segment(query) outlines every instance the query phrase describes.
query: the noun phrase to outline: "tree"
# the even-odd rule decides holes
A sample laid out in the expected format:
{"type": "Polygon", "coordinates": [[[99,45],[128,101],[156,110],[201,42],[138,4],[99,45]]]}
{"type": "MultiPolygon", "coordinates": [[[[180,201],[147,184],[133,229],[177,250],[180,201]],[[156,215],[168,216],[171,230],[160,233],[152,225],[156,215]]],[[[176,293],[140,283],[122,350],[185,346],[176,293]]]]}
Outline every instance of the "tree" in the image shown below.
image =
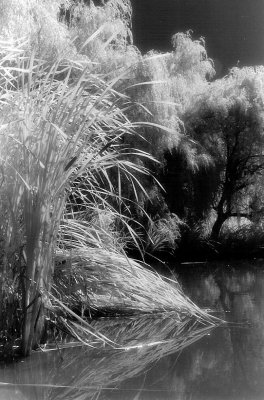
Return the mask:
{"type": "MultiPolygon", "coordinates": [[[[208,58],[203,40],[193,40],[191,32],[175,34],[172,39],[173,50],[165,54],[152,51],[141,57],[139,62],[134,65],[121,89],[134,100],[134,107],[128,110],[128,114],[131,120],[144,122],[137,127],[139,136],[126,135],[125,141],[127,145],[150,152],[161,163],[147,166],[154,172],[156,177],[160,178],[163,170],[169,171],[166,165],[171,154],[181,158],[190,170],[196,170],[209,162],[206,154],[197,154],[190,139],[185,133],[184,125],[182,120],[194,95],[203,91],[207,88],[209,79],[213,78],[214,70],[212,61],[208,58]]],[[[144,186],[150,194],[158,191],[153,189],[154,181],[147,177],[144,186]]],[[[160,214],[160,206],[156,211],[152,208],[152,213],[160,214]]],[[[177,188],[177,193],[172,195],[179,199],[180,195],[177,188]]]]}
{"type": "Polygon", "coordinates": [[[212,228],[211,238],[218,239],[222,225],[227,219],[233,216],[245,216],[252,219],[253,209],[249,206],[252,201],[252,189],[256,183],[259,176],[264,170],[264,119],[264,100],[262,88],[264,83],[264,67],[252,68],[232,69],[227,77],[217,80],[208,86],[208,90],[197,96],[196,100],[190,107],[185,116],[187,132],[197,141],[197,147],[201,147],[211,158],[213,162],[209,167],[214,173],[213,185],[208,185],[208,190],[211,195],[212,200],[204,211],[208,213],[214,209],[216,216],[212,228]]]}
{"type": "MultiPolygon", "coordinates": [[[[187,109],[194,94],[204,90],[208,83],[208,79],[212,78],[215,72],[213,66],[213,62],[208,58],[203,39],[193,41],[190,30],[188,32],[175,34],[172,38],[173,51],[166,53],[160,53],[152,51],[141,57],[131,71],[126,83],[126,92],[134,101],[136,106],[131,112],[132,120],[139,120],[149,122],[149,126],[140,126],[141,139],[140,147],[146,148],[159,159],[163,159],[164,151],[176,148],[180,145],[182,150],[188,152],[188,139],[184,134],[184,128],[182,119],[187,109]]],[[[136,140],[140,140],[138,136],[136,140]]]]}
{"type": "MultiPolygon", "coordinates": [[[[61,7],[69,3],[69,0],[46,0],[42,1],[34,0],[0,0],[0,34],[1,40],[10,42],[23,38],[24,40],[24,47],[30,52],[33,48],[37,55],[43,59],[50,59],[54,61],[57,57],[61,57],[65,56],[72,57],[76,56],[76,51],[70,40],[68,31],[65,25],[58,21],[57,16],[61,7]]],[[[13,47],[11,42],[10,47],[13,47]]]]}
{"type": "Polygon", "coordinates": [[[117,75],[126,68],[137,62],[140,56],[140,52],[133,44],[133,40],[131,28],[132,22],[132,9],[130,0],[123,0],[95,1],[70,0],[68,7],[63,7],[61,11],[61,18],[68,26],[69,30],[69,34],[79,54],[90,61],[89,67],[94,71],[101,73],[108,80],[112,77],[117,75]],[[95,5],[100,2],[100,6],[95,5]]]}

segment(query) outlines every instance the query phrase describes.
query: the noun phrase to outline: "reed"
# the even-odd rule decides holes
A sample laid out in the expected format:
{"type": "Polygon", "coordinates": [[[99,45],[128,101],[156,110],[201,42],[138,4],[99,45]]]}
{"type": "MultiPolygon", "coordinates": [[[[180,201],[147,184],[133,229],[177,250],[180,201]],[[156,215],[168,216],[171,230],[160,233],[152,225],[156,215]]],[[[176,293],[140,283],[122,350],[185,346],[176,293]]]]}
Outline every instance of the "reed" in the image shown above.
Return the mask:
{"type": "MultiPolygon", "coordinates": [[[[72,240],[76,245],[70,249],[57,249],[53,287],[49,297],[49,307],[54,316],[55,327],[69,335],[80,344],[95,347],[107,345],[113,348],[123,349],[133,345],[133,338],[137,331],[137,340],[139,339],[142,331],[142,337],[149,337],[151,342],[159,342],[163,331],[163,326],[166,320],[166,327],[167,339],[176,339],[181,343],[189,343],[188,339],[192,340],[192,328],[200,327],[202,331],[214,327],[224,322],[213,316],[208,310],[203,310],[196,306],[183,292],[177,280],[164,277],[154,271],[147,265],[129,258],[119,252],[101,247],[87,247],[81,239],[82,231],[77,235],[78,241],[74,239],[72,230],[72,240]],[[125,334],[124,328],[119,328],[123,323],[123,317],[132,330],[127,329],[125,334]],[[99,317],[109,317],[109,322],[104,323],[105,319],[99,319],[98,323],[93,320],[99,317]],[[180,333],[190,329],[189,339],[180,333]],[[158,332],[156,337],[153,331],[154,323],[158,332]],[[171,332],[169,332],[169,320],[171,324],[171,332]],[[113,317],[122,317],[115,320],[113,317]],[[145,325],[141,326],[143,320],[145,325]],[[130,326],[129,321],[133,321],[130,326]]],[[[58,335],[61,343],[62,336],[58,335]]]]}
{"type": "Polygon", "coordinates": [[[147,265],[128,258],[124,255],[107,251],[103,249],[88,249],[75,249],[70,252],[61,251],[57,252],[56,259],[57,263],[55,271],[53,291],[55,295],[52,301],[53,307],[66,305],[65,314],[71,318],[60,320],[71,332],[78,331],[78,337],[86,337],[86,326],[82,336],[82,321],[76,320],[69,310],[74,310],[88,321],[94,316],[123,316],[153,313],[174,312],[178,319],[174,318],[174,322],[181,322],[184,317],[195,318],[199,321],[213,324],[216,320],[206,310],[202,310],[193,303],[184,293],[176,280],[166,278],[151,270],[147,265]]]}
{"type": "MultiPolygon", "coordinates": [[[[42,335],[44,322],[44,298],[50,289],[53,274],[59,227],[65,211],[65,205],[72,191],[78,189],[79,182],[85,182],[84,190],[87,207],[104,209],[109,203],[109,199],[114,191],[109,174],[114,167],[129,180],[133,182],[133,171],[139,172],[140,168],[129,161],[128,154],[130,150],[120,147],[121,138],[124,133],[133,134],[133,127],[123,113],[127,105],[123,97],[113,89],[118,77],[106,84],[98,75],[92,73],[89,65],[62,59],[50,64],[35,57],[34,51],[28,55],[22,42],[0,42],[1,62],[0,98],[1,192],[1,233],[3,240],[3,252],[1,274],[2,281],[5,273],[14,281],[14,274],[18,273],[19,288],[22,299],[22,309],[21,320],[23,324],[22,340],[23,354],[27,355],[38,343],[42,335]]],[[[117,199],[121,198],[121,186],[117,185],[117,199]]],[[[1,284],[1,299],[6,294],[1,284]]]]}

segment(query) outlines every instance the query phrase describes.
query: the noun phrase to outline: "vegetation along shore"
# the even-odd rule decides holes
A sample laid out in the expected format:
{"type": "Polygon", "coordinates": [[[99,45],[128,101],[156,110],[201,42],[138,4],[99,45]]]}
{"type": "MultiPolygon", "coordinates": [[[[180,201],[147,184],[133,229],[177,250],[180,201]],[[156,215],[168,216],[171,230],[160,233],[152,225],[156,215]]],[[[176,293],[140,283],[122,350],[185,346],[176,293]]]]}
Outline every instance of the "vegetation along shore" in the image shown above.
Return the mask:
{"type": "Polygon", "coordinates": [[[200,309],[185,296],[176,279],[164,278],[145,263],[159,258],[186,261],[231,256],[256,256],[263,252],[264,122],[264,67],[233,67],[224,78],[216,75],[213,60],[207,56],[205,39],[193,37],[190,31],[177,33],[172,37],[171,51],[165,53],[153,51],[143,55],[133,43],[132,8],[129,0],[112,0],[93,3],[74,0],[0,0],[0,194],[1,200],[0,251],[0,358],[21,354],[25,356],[52,338],[59,341],[65,333],[86,345],[94,338],[99,343],[122,347],[117,338],[97,330],[94,320],[101,316],[129,316],[166,313],[179,327],[195,326],[199,333],[220,322],[207,311],[200,309]]]}

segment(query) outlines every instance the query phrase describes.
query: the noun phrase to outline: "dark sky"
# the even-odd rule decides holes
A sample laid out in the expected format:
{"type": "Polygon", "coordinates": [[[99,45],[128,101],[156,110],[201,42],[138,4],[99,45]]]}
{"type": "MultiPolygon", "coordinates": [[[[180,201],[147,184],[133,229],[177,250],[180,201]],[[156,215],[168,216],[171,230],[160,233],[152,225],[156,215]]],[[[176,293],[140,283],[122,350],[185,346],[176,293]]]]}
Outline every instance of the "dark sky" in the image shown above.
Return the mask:
{"type": "Polygon", "coordinates": [[[264,0],[131,0],[133,9],[133,22],[134,42],[143,52],[152,49],[166,51],[171,49],[171,36],[175,33],[192,29],[194,39],[204,35],[206,41],[206,46],[210,57],[218,60],[225,70],[237,64],[239,59],[239,66],[264,64],[264,0]]]}

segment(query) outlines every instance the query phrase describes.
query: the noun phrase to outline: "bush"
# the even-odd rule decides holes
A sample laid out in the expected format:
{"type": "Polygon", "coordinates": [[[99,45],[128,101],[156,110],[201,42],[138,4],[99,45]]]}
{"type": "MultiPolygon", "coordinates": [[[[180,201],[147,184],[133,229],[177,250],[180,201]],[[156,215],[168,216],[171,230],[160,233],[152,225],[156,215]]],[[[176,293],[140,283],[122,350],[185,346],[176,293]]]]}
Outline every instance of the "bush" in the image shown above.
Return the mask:
{"type": "Polygon", "coordinates": [[[144,249],[146,253],[153,254],[163,252],[174,252],[177,247],[179,241],[181,236],[180,231],[180,227],[183,223],[176,215],[171,213],[164,214],[164,217],[153,221],[150,219],[147,232],[147,237],[145,249],[144,249]]]}

